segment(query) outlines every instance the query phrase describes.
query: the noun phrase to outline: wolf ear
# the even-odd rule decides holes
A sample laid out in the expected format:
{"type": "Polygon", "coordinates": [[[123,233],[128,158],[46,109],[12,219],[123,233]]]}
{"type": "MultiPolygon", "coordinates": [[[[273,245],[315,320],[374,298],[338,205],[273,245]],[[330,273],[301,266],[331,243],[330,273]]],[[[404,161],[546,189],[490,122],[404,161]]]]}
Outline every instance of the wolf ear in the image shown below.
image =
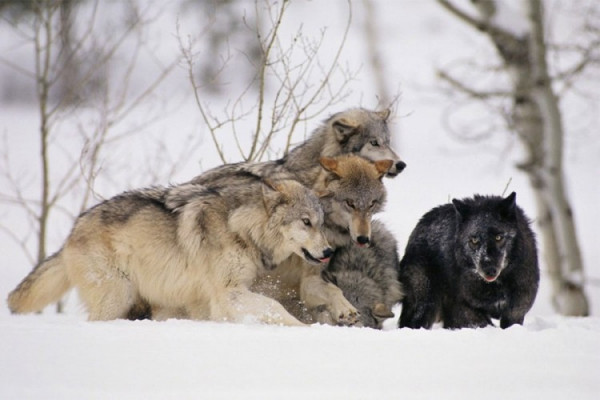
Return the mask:
{"type": "Polygon", "coordinates": [[[389,108],[384,110],[376,112],[375,113],[376,115],[386,123],[391,113],[391,111],[389,108]]]}
{"type": "Polygon", "coordinates": [[[394,164],[394,160],[380,160],[375,162],[374,163],[375,167],[377,171],[379,174],[380,181],[383,177],[389,170],[394,164]]]}
{"type": "Polygon", "coordinates": [[[352,135],[354,135],[358,126],[345,118],[341,118],[336,120],[332,123],[332,127],[334,131],[337,141],[342,144],[347,142],[352,135]]]}
{"type": "Polygon", "coordinates": [[[264,179],[264,185],[262,186],[263,202],[268,214],[271,215],[276,207],[287,202],[289,198],[284,190],[284,186],[281,184],[268,179],[264,179]]]}
{"type": "Polygon", "coordinates": [[[315,195],[319,198],[324,198],[333,196],[334,193],[332,191],[325,189],[321,190],[314,190],[315,195]]]}
{"type": "Polygon", "coordinates": [[[502,216],[510,220],[515,219],[516,217],[516,192],[512,192],[510,195],[503,199],[501,201],[498,207],[498,210],[502,216]]]}
{"type": "Polygon", "coordinates": [[[466,204],[466,203],[462,201],[457,199],[453,199],[452,202],[457,213],[460,217],[464,219],[467,216],[469,212],[469,208],[466,204]]]}
{"type": "Polygon", "coordinates": [[[321,157],[319,161],[320,165],[327,171],[328,171],[332,173],[339,177],[339,173],[338,168],[339,164],[337,160],[335,158],[325,157],[321,157]]]}

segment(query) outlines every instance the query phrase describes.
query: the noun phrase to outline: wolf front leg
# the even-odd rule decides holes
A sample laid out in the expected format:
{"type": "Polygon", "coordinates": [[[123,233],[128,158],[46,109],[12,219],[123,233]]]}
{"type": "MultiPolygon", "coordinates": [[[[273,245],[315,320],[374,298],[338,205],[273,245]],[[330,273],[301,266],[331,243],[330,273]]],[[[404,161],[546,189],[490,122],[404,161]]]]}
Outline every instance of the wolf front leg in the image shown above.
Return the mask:
{"type": "Polygon", "coordinates": [[[334,325],[356,325],[359,321],[359,314],[356,308],[345,298],[341,289],[333,284],[328,282],[324,281],[320,274],[313,273],[303,276],[300,285],[300,297],[307,307],[316,313],[315,318],[318,322],[334,325]]]}
{"type": "Polygon", "coordinates": [[[220,310],[210,316],[212,320],[238,322],[251,322],[255,321],[269,324],[291,326],[306,326],[292,315],[277,301],[263,295],[252,292],[245,288],[236,288],[234,289],[228,289],[225,294],[220,300],[220,307],[211,307],[212,310],[220,310]]]}

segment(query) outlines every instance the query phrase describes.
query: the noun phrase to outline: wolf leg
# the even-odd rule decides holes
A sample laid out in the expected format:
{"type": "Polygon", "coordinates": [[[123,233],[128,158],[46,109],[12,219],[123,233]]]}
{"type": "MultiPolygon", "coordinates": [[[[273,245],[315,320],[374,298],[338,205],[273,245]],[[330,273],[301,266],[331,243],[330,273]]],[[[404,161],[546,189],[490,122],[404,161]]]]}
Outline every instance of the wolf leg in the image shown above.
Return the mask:
{"type": "Polygon", "coordinates": [[[116,279],[108,279],[102,283],[88,282],[84,285],[78,286],[79,294],[89,313],[89,321],[103,321],[123,318],[127,318],[130,311],[135,302],[136,294],[132,289],[130,282],[123,279],[118,278],[116,279]]]}
{"type": "Polygon", "coordinates": [[[417,329],[421,328],[430,329],[436,321],[440,312],[441,304],[441,290],[438,283],[429,277],[432,275],[428,268],[421,266],[420,264],[412,263],[403,260],[400,269],[400,280],[405,292],[405,296],[402,302],[401,316],[399,322],[399,327],[417,329]]]}
{"type": "Polygon", "coordinates": [[[443,320],[444,328],[449,329],[471,328],[484,327],[491,325],[493,325],[490,317],[483,311],[478,310],[471,307],[467,304],[462,304],[459,300],[458,303],[449,307],[448,310],[444,310],[443,320]]]}
{"type": "MultiPolygon", "coordinates": [[[[235,289],[229,289],[221,302],[226,302],[221,309],[226,311],[226,315],[211,315],[211,319],[216,320],[228,320],[234,322],[242,322],[254,319],[262,323],[292,326],[306,326],[290,314],[281,304],[274,300],[260,294],[255,293],[243,288],[237,288],[235,289]]],[[[215,307],[212,308],[214,314],[215,307]]]]}
{"type": "Polygon", "coordinates": [[[79,295],[89,314],[89,320],[110,320],[128,317],[128,313],[136,303],[139,296],[128,277],[115,267],[106,265],[103,260],[95,259],[74,253],[70,259],[70,268],[69,275],[78,291],[79,295]],[[82,265],[86,267],[80,269],[82,265]]]}
{"type": "Polygon", "coordinates": [[[430,330],[436,320],[436,305],[433,303],[419,302],[409,298],[405,298],[402,303],[401,315],[399,322],[399,328],[405,328],[418,329],[422,328],[430,330]]]}
{"type": "Polygon", "coordinates": [[[310,275],[302,278],[300,285],[300,297],[309,309],[313,309],[326,314],[316,317],[316,320],[323,323],[327,323],[335,325],[356,325],[359,321],[359,315],[357,309],[345,298],[341,289],[329,282],[325,282],[320,275],[310,275]],[[331,321],[327,320],[331,317],[331,321]]]}

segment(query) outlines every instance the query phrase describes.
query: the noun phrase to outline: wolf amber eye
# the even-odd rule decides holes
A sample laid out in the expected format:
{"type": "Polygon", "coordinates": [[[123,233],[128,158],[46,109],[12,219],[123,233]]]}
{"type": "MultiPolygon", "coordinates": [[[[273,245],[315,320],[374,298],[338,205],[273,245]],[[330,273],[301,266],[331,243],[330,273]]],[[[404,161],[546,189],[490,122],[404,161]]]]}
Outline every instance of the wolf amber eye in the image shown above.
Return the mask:
{"type": "Polygon", "coordinates": [[[502,242],[504,238],[504,236],[499,234],[495,236],[496,243],[497,242],[502,242]]]}
{"type": "Polygon", "coordinates": [[[371,143],[370,144],[374,147],[379,147],[379,144],[377,140],[373,140],[369,142],[371,143]]]}
{"type": "Polygon", "coordinates": [[[307,218],[303,218],[302,221],[303,222],[305,226],[311,227],[312,226],[311,221],[307,218]]]}
{"type": "Polygon", "coordinates": [[[481,241],[477,238],[475,237],[471,237],[473,238],[470,238],[470,244],[473,246],[478,246],[480,242],[481,241]]]}

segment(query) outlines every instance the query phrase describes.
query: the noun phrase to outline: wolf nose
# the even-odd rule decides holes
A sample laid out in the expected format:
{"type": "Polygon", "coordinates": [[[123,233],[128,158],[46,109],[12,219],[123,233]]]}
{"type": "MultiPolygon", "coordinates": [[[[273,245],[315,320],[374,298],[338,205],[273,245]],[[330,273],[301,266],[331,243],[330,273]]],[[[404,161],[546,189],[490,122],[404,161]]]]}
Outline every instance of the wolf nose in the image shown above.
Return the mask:
{"type": "Polygon", "coordinates": [[[321,258],[330,258],[333,254],[333,250],[330,248],[326,248],[323,252],[323,257],[321,258]]]}
{"type": "Polygon", "coordinates": [[[356,239],[359,245],[365,245],[369,243],[369,238],[365,236],[358,236],[357,239],[356,239]]]}
{"type": "Polygon", "coordinates": [[[398,174],[399,173],[401,172],[405,169],[407,165],[406,163],[402,161],[398,161],[395,165],[398,174]]]}

